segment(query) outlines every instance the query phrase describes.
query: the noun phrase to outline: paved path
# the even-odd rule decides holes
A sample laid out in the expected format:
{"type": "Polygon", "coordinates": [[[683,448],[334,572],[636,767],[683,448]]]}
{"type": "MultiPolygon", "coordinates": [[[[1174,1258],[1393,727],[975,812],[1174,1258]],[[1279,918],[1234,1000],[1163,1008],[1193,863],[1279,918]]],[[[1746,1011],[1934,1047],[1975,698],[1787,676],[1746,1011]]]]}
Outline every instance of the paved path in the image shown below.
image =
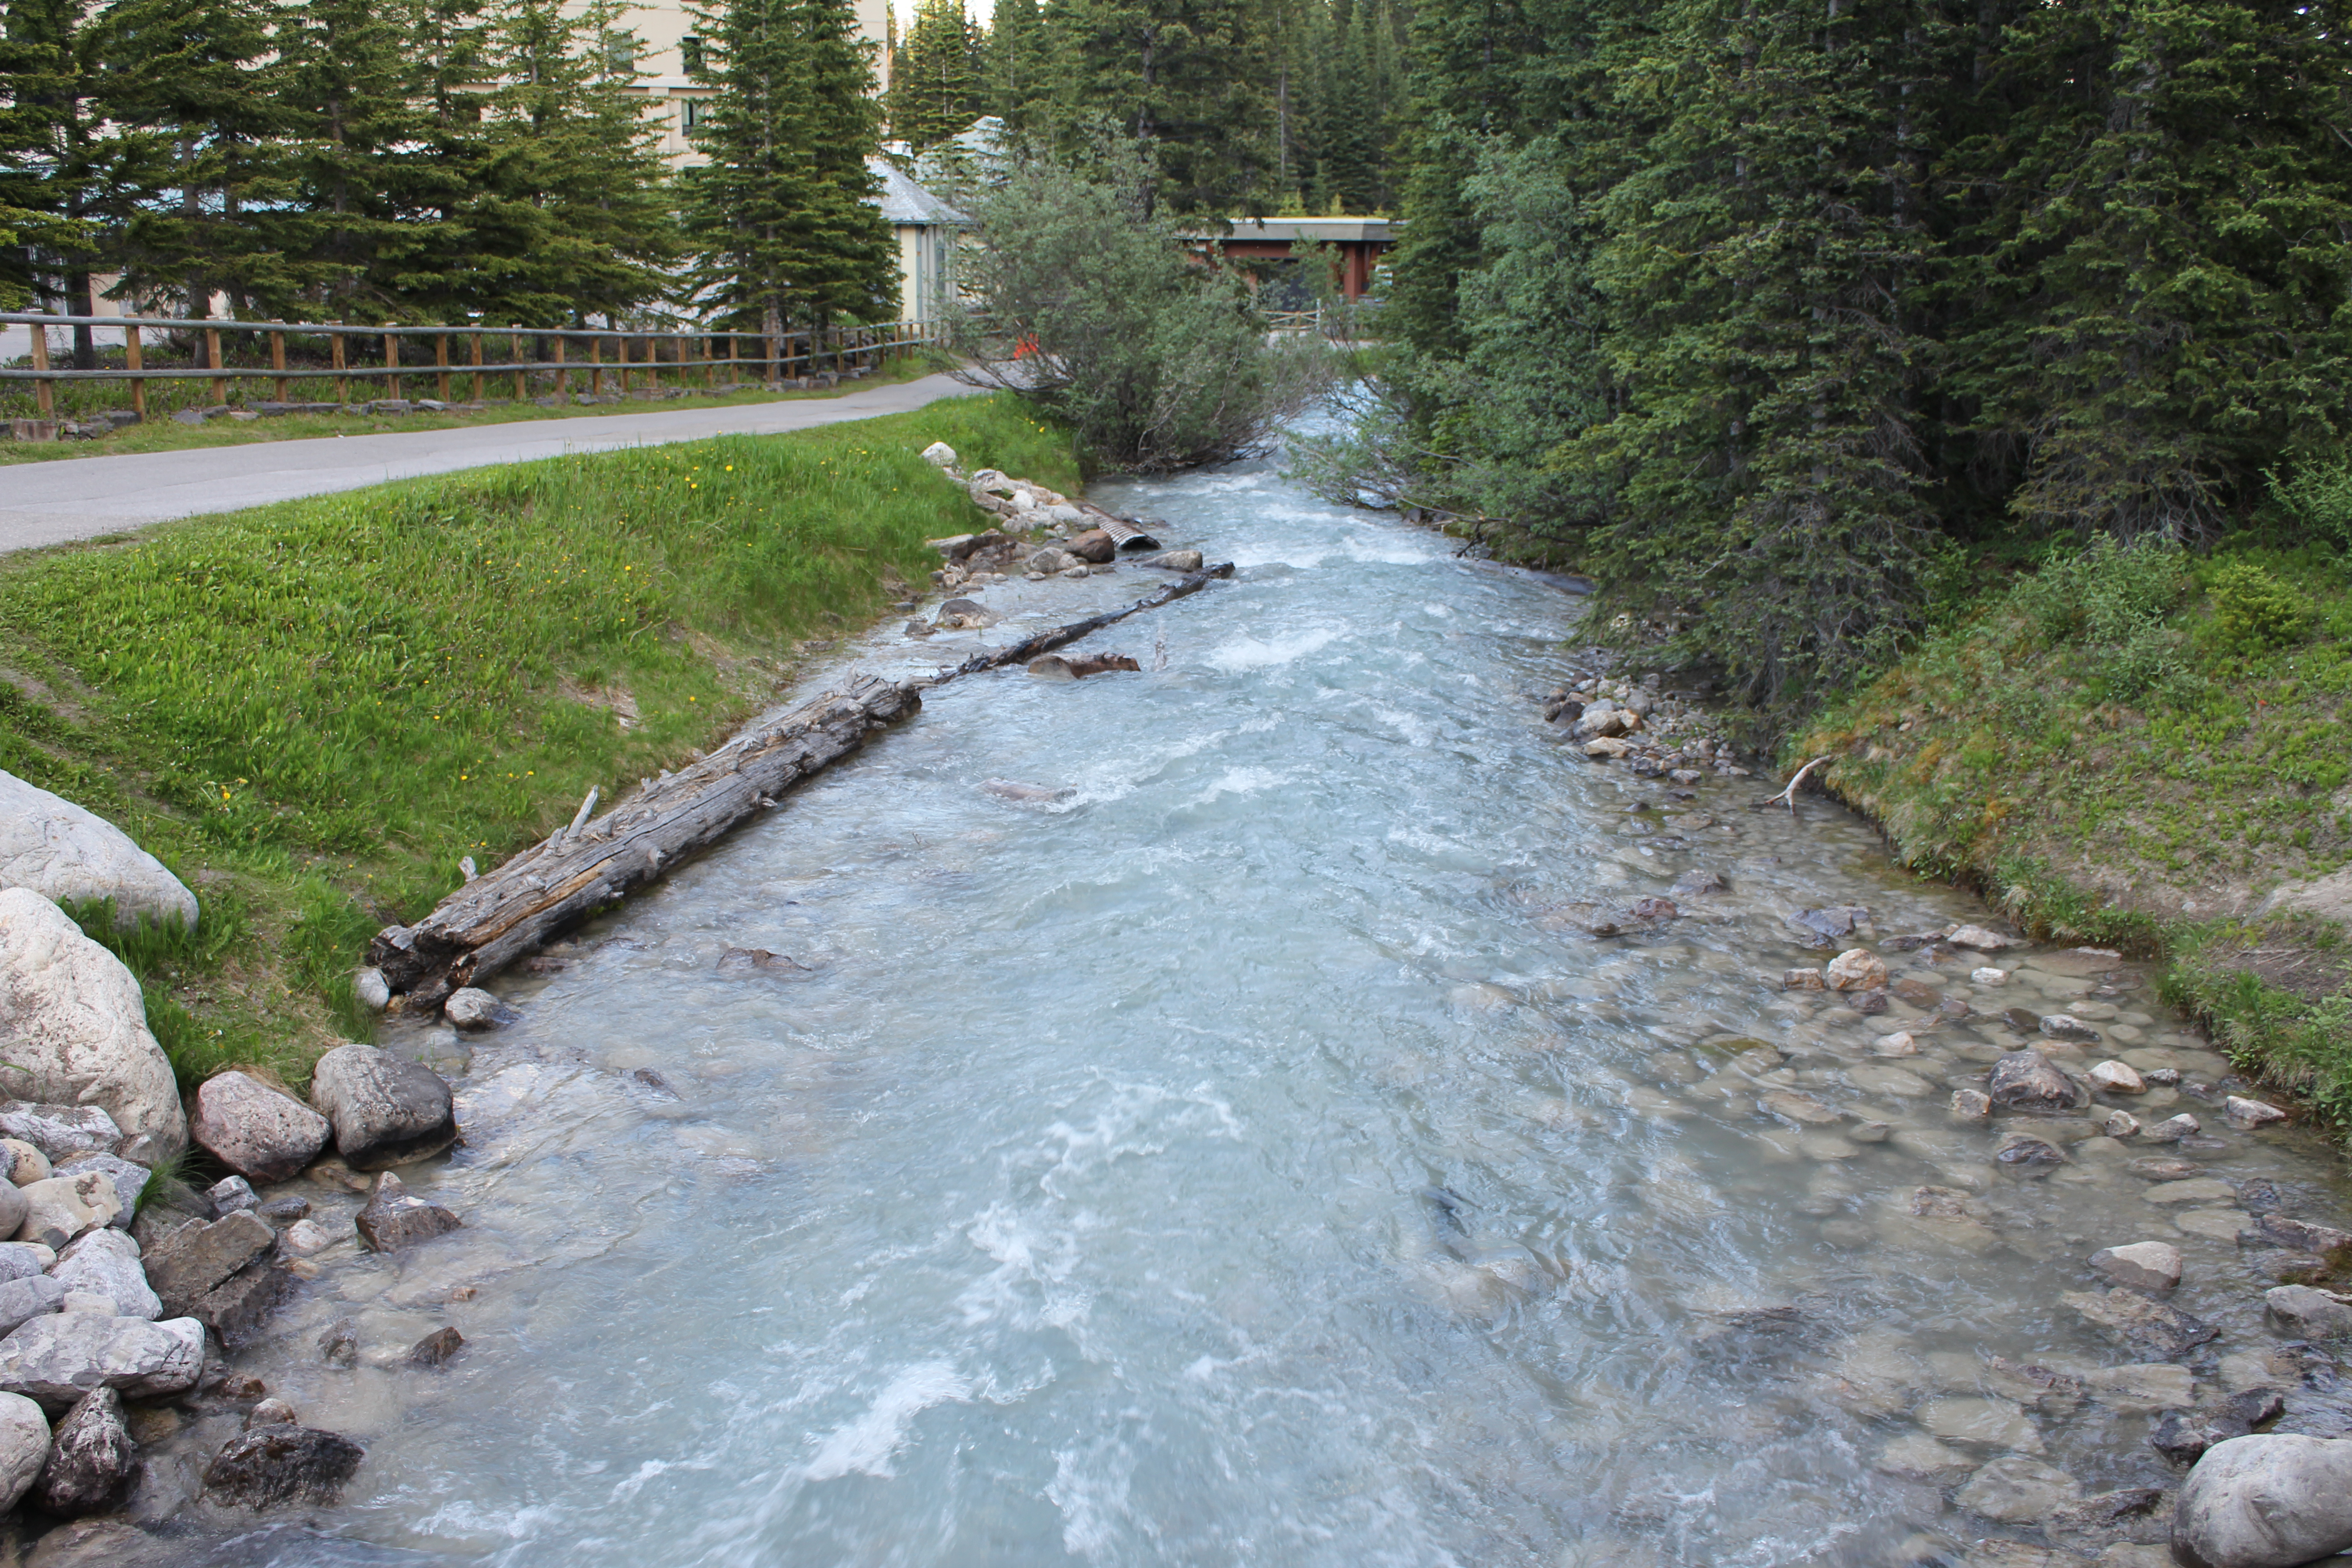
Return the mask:
{"type": "Polygon", "coordinates": [[[0,466],[0,552],[132,530],[146,524],[469,468],[735,434],[768,434],[903,412],[974,391],[943,374],[911,382],[862,389],[829,399],[486,425],[464,428],[262,442],[227,447],[0,466]]]}

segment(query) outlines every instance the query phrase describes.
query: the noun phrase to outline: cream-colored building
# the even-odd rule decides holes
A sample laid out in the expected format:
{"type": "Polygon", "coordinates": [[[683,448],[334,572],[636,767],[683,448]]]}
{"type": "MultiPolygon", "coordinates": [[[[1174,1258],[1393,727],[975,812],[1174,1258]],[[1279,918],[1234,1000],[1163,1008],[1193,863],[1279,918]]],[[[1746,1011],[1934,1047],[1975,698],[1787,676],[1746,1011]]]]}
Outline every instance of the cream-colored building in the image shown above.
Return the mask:
{"type": "MultiPolygon", "coordinates": [[[[647,98],[646,113],[660,126],[662,149],[675,167],[699,161],[686,135],[711,89],[696,77],[702,26],[684,0],[638,0],[623,13],[620,25],[635,35],[640,43],[636,64],[642,75],[635,90],[647,98]]],[[[877,89],[887,89],[890,46],[895,37],[890,0],[854,0],[859,37],[877,46],[875,64],[877,89]]]]}
{"type": "Polygon", "coordinates": [[[954,265],[959,232],[971,226],[969,217],[927,190],[886,158],[869,157],[868,167],[882,180],[881,216],[892,226],[901,271],[900,316],[905,321],[936,321],[956,297],[954,265]]]}

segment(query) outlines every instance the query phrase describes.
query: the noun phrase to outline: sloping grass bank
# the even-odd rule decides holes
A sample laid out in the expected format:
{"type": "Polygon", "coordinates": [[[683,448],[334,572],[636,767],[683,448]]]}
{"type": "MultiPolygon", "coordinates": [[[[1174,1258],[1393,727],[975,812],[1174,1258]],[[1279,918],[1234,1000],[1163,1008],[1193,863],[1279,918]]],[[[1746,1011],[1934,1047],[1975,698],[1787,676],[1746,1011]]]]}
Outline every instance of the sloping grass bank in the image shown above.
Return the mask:
{"type": "Polygon", "coordinates": [[[1830,709],[1787,744],[1786,763],[1833,758],[1818,774],[1833,793],[1880,822],[1903,864],[1977,885],[2023,925],[2057,939],[2121,946],[2166,959],[2168,998],[2202,1016],[2235,1060],[2270,1082],[2295,1089],[2336,1121],[2352,1120],[2352,960],[2340,921],[2349,880],[2321,881],[2352,863],[2352,570],[2338,549],[2240,543],[2207,558],[2118,549],[2105,542],[1993,593],[1881,677],[1830,709]]]}
{"type": "Polygon", "coordinates": [[[131,540],[0,558],[0,766],[114,820],[195,889],[205,910],[197,931],[114,936],[100,911],[83,911],[85,927],[120,951],[147,987],[150,1021],[186,1084],[229,1062],[254,1063],[299,1085],[317,1053],[369,1028],[349,978],[374,930],[417,918],[460,881],[467,856],[488,867],[568,821],[589,788],[618,789],[712,744],[777,696],[802,658],[870,620],[937,563],[924,540],[972,527],[975,510],[916,455],[943,438],[967,459],[1076,489],[1072,443],[1002,395],[817,430],[576,457],[404,483],[176,524],[131,540]]]}

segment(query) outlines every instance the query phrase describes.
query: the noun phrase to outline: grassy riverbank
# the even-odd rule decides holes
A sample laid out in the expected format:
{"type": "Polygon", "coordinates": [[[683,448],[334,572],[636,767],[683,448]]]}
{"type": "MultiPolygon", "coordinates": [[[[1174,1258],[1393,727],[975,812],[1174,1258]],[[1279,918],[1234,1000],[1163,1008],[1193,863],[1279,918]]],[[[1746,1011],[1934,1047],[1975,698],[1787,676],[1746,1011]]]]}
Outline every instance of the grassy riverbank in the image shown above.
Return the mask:
{"type": "MultiPolygon", "coordinates": [[[[677,412],[842,397],[864,390],[919,379],[938,368],[927,354],[910,353],[888,361],[873,375],[832,389],[786,392],[745,391],[716,396],[694,393],[677,399],[621,401],[542,407],[531,403],[494,403],[481,410],[415,411],[405,415],[371,414],[290,415],[244,420],[216,417],[200,424],[181,424],[169,416],[177,409],[202,406],[210,399],[209,386],[200,382],[152,384],[149,419],[97,439],[47,442],[0,441],[0,466],[353,435],[423,431],[654,412],[677,412]]],[[[93,418],[108,404],[94,395],[68,399],[61,417],[93,418]]],[[[406,392],[411,397],[433,395],[426,372],[406,392]]],[[[28,397],[19,397],[14,417],[36,417],[28,397]]]]}
{"type": "Polygon", "coordinates": [[[923,540],[971,528],[977,512],[916,454],[944,438],[973,467],[993,466],[1075,489],[1077,467],[1068,440],[1002,395],[810,431],[584,456],[402,483],[171,525],[123,542],[0,557],[0,766],[114,820],[195,889],[205,910],[197,933],[110,940],[146,984],[151,1023],[186,1083],[229,1061],[256,1063],[299,1085],[318,1051],[368,1029],[349,979],[368,937],[384,922],[415,920],[460,881],[464,857],[488,867],[568,820],[588,789],[615,790],[711,744],[773,699],[803,658],[867,623],[937,564],[923,540]]]}
{"type": "Polygon", "coordinates": [[[1977,885],[2025,926],[2053,936],[2163,955],[2170,998],[2200,1016],[2242,1067],[2303,1095],[2336,1120],[2352,1119],[2352,952],[2344,944],[2352,882],[2352,571],[2340,549],[2274,542],[2297,531],[2279,519],[2267,545],[2247,539],[2206,558],[2102,550],[2051,563],[1986,595],[1885,674],[1826,710],[1786,747],[1786,763],[1832,757],[1817,777],[1882,825],[1904,864],[1977,885]]]}

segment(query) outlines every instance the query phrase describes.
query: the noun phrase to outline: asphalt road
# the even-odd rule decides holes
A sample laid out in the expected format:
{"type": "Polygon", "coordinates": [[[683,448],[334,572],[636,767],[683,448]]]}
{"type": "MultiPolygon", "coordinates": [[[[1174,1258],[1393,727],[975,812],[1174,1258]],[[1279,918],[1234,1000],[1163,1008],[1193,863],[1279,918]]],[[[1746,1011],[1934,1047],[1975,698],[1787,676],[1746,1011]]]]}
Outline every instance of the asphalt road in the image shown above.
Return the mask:
{"type": "Polygon", "coordinates": [[[0,552],[131,531],[150,524],[431,474],[580,453],[698,439],[723,434],[771,434],[902,412],[974,391],[946,375],[939,374],[908,383],[856,390],[839,396],[718,409],[661,411],[436,430],[255,443],[220,447],[0,466],[0,552]]]}

